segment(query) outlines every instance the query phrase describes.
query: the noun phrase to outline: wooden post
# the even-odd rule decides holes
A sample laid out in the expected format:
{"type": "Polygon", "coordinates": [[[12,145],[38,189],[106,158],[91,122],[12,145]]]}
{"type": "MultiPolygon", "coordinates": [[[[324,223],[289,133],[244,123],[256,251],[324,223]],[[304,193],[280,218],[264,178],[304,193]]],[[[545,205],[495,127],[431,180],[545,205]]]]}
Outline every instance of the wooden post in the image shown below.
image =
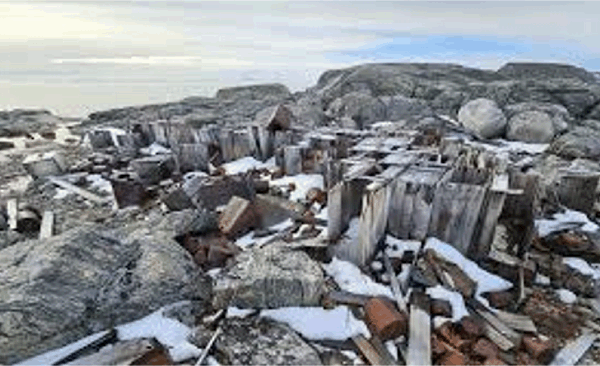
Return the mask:
{"type": "Polygon", "coordinates": [[[53,234],[54,217],[54,213],[51,211],[44,211],[42,219],[41,227],[40,231],[39,238],[42,239],[50,238],[53,234]]]}
{"type": "Polygon", "coordinates": [[[557,194],[561,204],[571,209],[583,212],[589,215],[593,213],[593,208],[595,200],[596,190],[600,176],[598,173],[582,173],[568,172],[560,178],[560,182],[557,188],[557,194]]]}
{"type": "Polygon", "coordinates": [[[12,198],[7,201],[7,207],[8,221],[9,229],[13,230],[17,230],[18,212],[18,203],[16,198],[12,198]]]}
{"type": "Polygon", "coordinates": [[[409,330],[408,347],[406,365],[431,365],[432,361],[431,356],[431,321],[429,311],[429,298],[421,291],[414,291],[411,297],[409,330]]]}
{"type": "Polygon", "coordinates": [[[291,175],[289,176],[296,175],[302,173],[302,150],[300,146],[285,146],[284,149],[284,168],[286,175],[291,175]]]}

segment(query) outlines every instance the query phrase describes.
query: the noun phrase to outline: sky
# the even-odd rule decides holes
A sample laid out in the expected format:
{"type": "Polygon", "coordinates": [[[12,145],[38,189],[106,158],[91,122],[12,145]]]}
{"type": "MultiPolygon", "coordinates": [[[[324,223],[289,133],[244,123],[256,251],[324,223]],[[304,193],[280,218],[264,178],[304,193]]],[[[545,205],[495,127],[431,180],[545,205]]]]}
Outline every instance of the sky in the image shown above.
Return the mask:
{"type": "Polygon", "coordinates": [[[451,62],[479,68],[496,69],[510,61],[541,61],[570,63],[591,70],[600,70],[600,26],[597,20],[600,9],[600,2],[452,1],[437,2],[415,1],[402,2],[380,1],[240,2],[177,1],[0,1],[0,109],[27,108],[43,108],[64,116],[82,117],[94,111],[116,107],[174,101],[190,96],[212,96],[221,87],[281,81],[294,92],[313,85],[322,71],[369,62],[451,62]]]}

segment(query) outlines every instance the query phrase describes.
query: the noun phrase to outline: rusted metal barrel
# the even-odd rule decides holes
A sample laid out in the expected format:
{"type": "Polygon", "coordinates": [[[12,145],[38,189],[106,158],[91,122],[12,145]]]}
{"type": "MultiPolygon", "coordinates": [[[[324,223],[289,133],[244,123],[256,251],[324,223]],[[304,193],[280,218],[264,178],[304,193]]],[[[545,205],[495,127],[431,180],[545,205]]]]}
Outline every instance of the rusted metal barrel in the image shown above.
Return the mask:
{"type": "Polygon", "coordinates": [[[391,302],[385,299],[376,297],[368,300],[364,307],[367,321],[371,327],[372,331],[376,333],[383,341],[397,338],[402,335],[405,335],[407,331],[407,324],[408,320],[407,315],[398,311],[391,302]]]}

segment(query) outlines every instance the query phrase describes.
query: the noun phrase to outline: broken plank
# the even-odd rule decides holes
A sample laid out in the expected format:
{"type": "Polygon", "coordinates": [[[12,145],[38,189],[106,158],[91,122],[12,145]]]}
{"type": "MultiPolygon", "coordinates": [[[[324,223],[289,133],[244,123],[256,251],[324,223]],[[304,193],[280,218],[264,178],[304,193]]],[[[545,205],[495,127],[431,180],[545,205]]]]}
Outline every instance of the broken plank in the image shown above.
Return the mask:
{"type": "Polygon", "coordinates": [[[361,352],[371,365],[385,365],[386,361],[384,357],[379,354],[375,348],[364,336],[359,334],[360,335],[353,336],[352,339],[361,352]]]}
{"type": "Polygon", "coordinates": [[[77,194],[87,199],[96,203],[100,203],[101,204],[106,202],[110,199],[101,197],[88,191],[74,185],[58,178],[54,177],[47,177],[51,182],[67,190],[77,194]]]}
{"type": "Polygon", "coordinates": [[[503,335],[497,330],[489,323],[476,313],[471,311],[472,316],[473,316],[477,319],[481,320],[484,327],[484,332],[487,338],[491,340],[495,344],[499,347],[499,349],[506,352],[516,347],[515,343],[503,335]]]}
{"type": "Polygon", "coordinates": [[[429,298],[422,292],[413,292],[411,301],[408,345],[406,365],[431,365],[431,320],[428,312],[429,306],[429,298]]]}
{"type": "Polygon", "coordinates": [[[44,211],[41,225],[39,238],[42,239],[50,238],[53,234],[54,218],[54,213],[51,211],[44,211]]]}
{"type": "Polygon", "coordinates": [[[507,338],[511,340],[514,344],[520,344],[522,336],[518,333],[509,327],[501,320],[495,315],[491,312],[485,308],[475,300],[471,300],[468,304],[473,310],[490,324],[503,335],[507,338]]]}
{"type": "Polygon", "coordinates": [[[370,298],[369,296],[365,295],[354,294],[349,292],[343,291],[331,291],[323,295],[322,302],[324,306],[327,305],[327,306],[331,305],[333,307],[337,305],[344,305],[363,306],[367,303],[370,298]]]}
{"type": "Polygon", "coordinates": [[[380,338],[375,335],[372,335],[370,342],[373,347],[384,360],[384,365],[398,365],[397,358],[397,354],[396,356],[392,355],[388,349],[384,344],[380,338]]]}
{"type": "Polygon", "coordinates": [[[404,299],[402,290],[401,289],[400,284],[392,266],[388,255],[385,251],[382,251],[384,265],[391,282],[393,294],[400,310],[407,313],[407,305],[404,299]]]}
{"type": "Polygon", "coordinates": [[[17,200],[18,199],[14,198],[13,199],[9,199],[7,202],[7,207],[8,221],[9,229],[14,230],[18,229],[17,228],[18,214],[18,205],[17,200]]]}
{"type": "Polygon", "coordinates": [[[509,327],[517,331],[529,332],[533,333],[537,333],[537,329],[534,323],[530,317],[525,315],[515,314],[507,312],[501,310],[497,310],[495,314],[502,321],[509,327]]]}
{"type": "Polygon", "coordinates": [[[550,364],[551,365],[557,366],[561,365],[566,366],[571,366],[576,364],[579,360],[592,345],[597,338],[597,334],[591,333],[588,331],[583,334],[575,340],[570,342],[560,351],[558,353],[550,364]]]}

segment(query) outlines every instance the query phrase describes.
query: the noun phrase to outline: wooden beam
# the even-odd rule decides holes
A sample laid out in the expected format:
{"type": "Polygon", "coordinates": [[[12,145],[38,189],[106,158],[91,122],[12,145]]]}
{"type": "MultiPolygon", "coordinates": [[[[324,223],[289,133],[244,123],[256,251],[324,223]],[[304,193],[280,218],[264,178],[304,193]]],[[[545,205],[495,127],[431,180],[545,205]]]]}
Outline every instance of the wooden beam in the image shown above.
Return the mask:
{"type": "Polygon", "coordinates": [[[598,335],[594,333],[590,333],[588,329],[586,333],[585,330],[582,335],[573,341],[570,342],[560,351],[558,353],[550,364],[550,365],[555,366],[571,366],[576,364],[579,360],[592,345],[594,341],[598,338],[598,335]]]}
{"type": "Polygon", "coordinates": [[[520,334],[509,327],[501,320],[495,315],[480,304],[476,300],[468,301],[468,305],[480,316],[484,319],[490,324],[499,332],[507,338],[516,345],[520,344],[522,336],[520,334]]]}
{"type": "Polygon", "coordinates": [[[352,339],[363,355],[368,361],[372,365],[386,365],[386,359],[380,355],[375,348],[364,336],[359,334],[360,335],[353,336],[352,339]]]}
{"type": "Polygon", "coordinates": [[[56,177],[48,177],[49,181],[67,190],[77,194],[93,202],[101,204],[108,202],[111,198],[105,198],[92,193],[65,181],[56,177]]]}
{"type": "Polygon", "coordinates": [[[392,266],[389,257],[384,249],[382,252],[384,264],[386,270],[391,282],[392,291],[399,308],[401,311],[406,312],[408,311],[406,302],[405,302],[403,293],[401,289],[400,284],[392,266]]]}
{"type": "Polygon", "coordinates": [[[40,230],[39,238],[42,239],[50,238],[53,234],[54,218],[54,213],[51,211],[44,211],[40,230]]]}
{"type": "Polygon", "coordinates": [[[431,321],[429,311],[429,298],[422,292],[413,292],[410,308],[410,317],[409,330],[408,347],[406,365],[431,365],[431,321]]]}
{"type": "Polygon", "coordinates": [[[18,210],[18,203],[16,198],[12,198],[7,201],[7,207],[8,221],[9,229],[13,230],[17,230],[18,210]]]}
{"type": "Polygon", "coordinates": [[[507,312],[501,310],[497,310],[496,316],[509,327],[517,331],[529,332],[533,333],[537,333],[537,329],[534,323],[530,317],[525,315],[515,314],[507,312]]]}

